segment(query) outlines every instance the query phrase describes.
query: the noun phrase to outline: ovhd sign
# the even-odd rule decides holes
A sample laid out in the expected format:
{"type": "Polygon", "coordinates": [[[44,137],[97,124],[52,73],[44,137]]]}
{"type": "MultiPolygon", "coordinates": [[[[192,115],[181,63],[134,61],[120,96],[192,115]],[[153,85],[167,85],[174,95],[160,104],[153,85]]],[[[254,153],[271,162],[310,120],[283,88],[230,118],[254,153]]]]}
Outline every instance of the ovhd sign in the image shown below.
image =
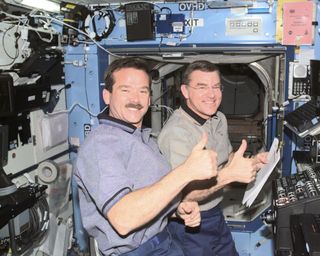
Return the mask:
{"type": "Polygon", "coordinates": [[[199,2],[195,3],[189,2],[182,3],[184,2],[180,3],[179,4],[179,11],[204,11],[205,9],[205,3],[199,2]]]}

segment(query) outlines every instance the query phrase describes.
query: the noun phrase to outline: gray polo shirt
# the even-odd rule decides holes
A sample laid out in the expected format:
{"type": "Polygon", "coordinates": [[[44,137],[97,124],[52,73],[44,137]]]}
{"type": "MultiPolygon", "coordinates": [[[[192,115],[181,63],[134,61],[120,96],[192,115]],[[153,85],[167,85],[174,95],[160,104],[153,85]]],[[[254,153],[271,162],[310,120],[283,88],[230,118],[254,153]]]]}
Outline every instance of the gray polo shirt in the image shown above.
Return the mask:
{"type": "MultiPolygon", "coordinates": [[[[228,132],[227,121],[223,113],[218,111],[215,115],[207,120],[203,119],[190,110],[186,105],[176,110],[175,111],[164,126],[161,131],[158,138],[158,143],[160,150],[166,157],[170,163],[172,168],[174,168],[184,162],[191,152],[193,148],[200,140],[205,131],[208,135],[208,142],[206,146],[207,149],[212,149],[216,151],[218,155],[218,166],[221,168],[228,160],[229,155],[232,151],[232,147],[229,139],[228,132]]],[[[216,206],[222,199],[222,189],[201,202],[199,202],[201,211],[208,210],[216,206]]]]}
{"type": "Polygon", "coordinates": [[[118,255],[133,250],[146,241],[161,231],[167,224],[167,216],[177,204],[173,203],[160,213],[154,220],[135,232],[125,237],[120,237],[105,217],[106,214],[111,207],[125,195],[130,192],[157,182],[170,171],[170,167],[165,158],[161,155],[155,142],[150,136],[151,129],[135,129],[135,127],[122,121],[109,117],[105,119],[100,119],[100,125],[94,130],[90,134],[80,148],[77,159],[74,172],[74,176],[79,188],[80,207],[83,224],[88,233],[97,240],[100,251],[105,255],[118,255]]]}

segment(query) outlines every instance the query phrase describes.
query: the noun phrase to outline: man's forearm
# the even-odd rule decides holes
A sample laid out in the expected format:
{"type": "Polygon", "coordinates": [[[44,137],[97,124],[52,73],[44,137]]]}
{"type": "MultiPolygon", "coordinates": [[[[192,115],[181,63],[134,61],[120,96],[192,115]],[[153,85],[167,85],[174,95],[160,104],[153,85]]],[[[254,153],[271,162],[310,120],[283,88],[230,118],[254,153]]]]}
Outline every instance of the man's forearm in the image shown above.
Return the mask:
{"type": "Polygon", "coordinates": [[[218,175],[215,180],[210,180],[210,184],[208,182],[204,185],[204,183],[200,181],[195,183],[190,183],[186,188],[184,191],[185,192],[184,199],[182,200],[189,201],[195,201],[200,202],[204,200],[208,197],[232,182],[232,180],[227,174],[225,169],[222,169],[218,174],[218,175]],[[203,185],[207,188],[203,189],[203,185]],[[201,186],[202,184],[202,188],[201,190],[201,186]]]}
{"type": "Polygon", "coordinates": [[[113,226],[120,235],[125,235],[142,226],[150,221],[160,213],[188,183],[190,181],[188,177],[184,175],[183,169],[180,166],[159,181],[152,185],[132,192],[126,195],[108,211],[107,216],[113,226]]]}

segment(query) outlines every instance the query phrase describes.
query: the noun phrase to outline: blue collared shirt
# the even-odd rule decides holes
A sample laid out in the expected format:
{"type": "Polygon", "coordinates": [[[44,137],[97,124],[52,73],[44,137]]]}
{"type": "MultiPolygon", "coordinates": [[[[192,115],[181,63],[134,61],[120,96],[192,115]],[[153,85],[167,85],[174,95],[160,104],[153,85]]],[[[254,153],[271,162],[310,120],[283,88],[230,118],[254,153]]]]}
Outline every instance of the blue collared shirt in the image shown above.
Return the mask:
{"type": "Polygon", "coordinates": [[[156,143],[150,135],[151,129],[146,128],[140,129],[116,119],[109,117],[100,120],[100,125],[90,133],[81,147],[77,158],[74,175],[79,187],[79,192],[80,206],[83,223],[85,228],[91,236],[95,237],[98,243],[100,251],[106,255],[118,255],[133,250],[146,241],[161,231],[167,224],[167,216],[177,205],[177,200],[171,204],[152,221],[145,227],[133,233],[126,237],[120,237],[105,217],[108,210],[124,196],[132,191],[139,189],[152,184],[158,181],[170,171],[170,166],[165,159],[160,153],[156,143]]]}

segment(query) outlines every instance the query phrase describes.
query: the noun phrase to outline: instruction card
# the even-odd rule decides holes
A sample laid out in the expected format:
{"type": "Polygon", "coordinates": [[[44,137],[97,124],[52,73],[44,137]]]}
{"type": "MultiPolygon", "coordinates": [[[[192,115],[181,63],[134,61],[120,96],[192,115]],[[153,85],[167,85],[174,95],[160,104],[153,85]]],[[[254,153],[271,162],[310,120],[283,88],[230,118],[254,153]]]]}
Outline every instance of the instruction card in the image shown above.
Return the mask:
{"type": "Polygon", "coordinates": [[[313,24],[314,8],[313,1],[309,1],[307,2],[303,2],[283,3],[283,31],[282,44],[287,45],[311,45],[313,42],[313,24]]]}

